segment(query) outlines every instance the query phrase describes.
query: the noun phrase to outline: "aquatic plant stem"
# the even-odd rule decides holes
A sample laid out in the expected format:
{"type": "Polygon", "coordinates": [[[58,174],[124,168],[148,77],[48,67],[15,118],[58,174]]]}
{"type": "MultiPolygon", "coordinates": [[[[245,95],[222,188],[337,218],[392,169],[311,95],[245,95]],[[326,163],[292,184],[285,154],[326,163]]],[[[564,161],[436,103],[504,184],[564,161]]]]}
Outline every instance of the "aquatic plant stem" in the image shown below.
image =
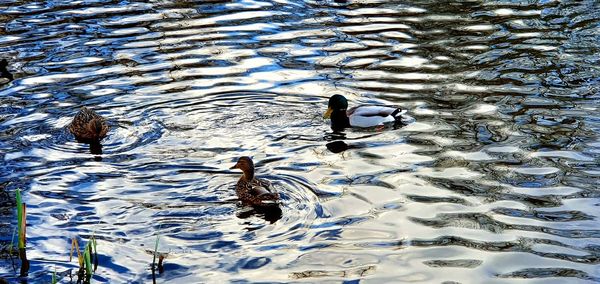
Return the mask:
{"type": "Polygon", "coordinates": [[[28,273],[30,265],[26,255],[26,247],[25,249],[26,241],[26,204],[22,202],[21,194],[19,189],[16,190],[17,214],[18,242],[18,247],[19,257],[21,261],[20,277],[26,277],[28,273]]]}
{"type": "MultiPolygon", "coordinates": [[[[161,236],[157,234],[153,255],[152,267],[151,267],[153,282],[155,284],[156,282],[156,273],[155,275],[156,267],[156,257],[159,243],[160,237],[161,236]]],[[[161,260],[160,262],[162,262],[161,260]]]]}

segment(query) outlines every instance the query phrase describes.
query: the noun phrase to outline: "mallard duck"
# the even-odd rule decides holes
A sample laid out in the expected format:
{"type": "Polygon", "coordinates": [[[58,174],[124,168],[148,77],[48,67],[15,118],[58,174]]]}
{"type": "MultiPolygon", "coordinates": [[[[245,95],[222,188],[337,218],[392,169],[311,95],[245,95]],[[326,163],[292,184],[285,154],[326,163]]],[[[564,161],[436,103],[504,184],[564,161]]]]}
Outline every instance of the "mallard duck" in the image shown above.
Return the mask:
{"type": "Polygon", "coordinates": [[[270,183],[267,181],[259,179],[254,176],[254,166],[253,161],[248,157],[244,156],[239,158],[236,164],[229,169],[241,169],[243,173],[236,185],[236,193],[239,199],[245,204],[256,206],[277,204],[273,203],[279,199],[279,195],[270,188],[270,183]]]}
{"type": "Polygon", "coordinates": [[[330,97],[328,104],[328,108],[323,118],[331,118],[331,128],[334,130],[342,130],[345,128],[354,127],[365,128],[379,126],[390,123],[402,123],[401,108],[391,106],[363,105],[348,109],[348,101],[344,96],[337,94],[330,97]]]}
{"type": "Polygon", "coordinates": [[[98,144],[107,134],[109,127],[104,118],[92,110],[85,107],[82,107],[81,109],[75,116],[69,127],[70,132],[74,135],[77,140],[84,143],[93,144],[98,144]]]}

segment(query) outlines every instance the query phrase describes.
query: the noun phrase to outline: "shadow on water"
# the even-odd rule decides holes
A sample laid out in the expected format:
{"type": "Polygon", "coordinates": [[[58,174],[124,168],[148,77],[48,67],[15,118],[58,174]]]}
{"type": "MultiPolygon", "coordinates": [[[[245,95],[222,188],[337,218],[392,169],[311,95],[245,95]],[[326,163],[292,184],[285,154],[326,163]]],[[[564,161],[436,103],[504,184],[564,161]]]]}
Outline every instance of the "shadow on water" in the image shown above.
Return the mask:
{"type": "Polygon", "coordinates": [[[326,144],[327,149],[333,153],[339,153],[345,151],[349,149],[354,148],[354,146],[346,144],[345,142],[341,141],[334,141],[326,144]]]}
{"type": "MultiPolygon", "coordinates": [[[[307,281],[312,282],[444,282],[597,281],[600,277],[599,265],[598,183],[600,143],[598,117],[600,46],[598,39],[599,11],[595,1],[564,2],[560,1],[416,1],[197,1],[40,2],[7,1],[0,3],[0,85],[0,185],[9,182],[0,199],[0,252],[6,252],[15,223],[14,204],[6,200],[20,187],[27,205],[29,281],[50,283],[53,268],[69,283],[66,271],[76,271],[77,264],[65,262],[72,236],[97,237],[99,265],[92,282],[149,282],[152,278],[147,251],[160,234],[162,251],[169,251],[169,260],[155,280],[186,283],[307,281]],[[380,130],[345,129],[343,133],[331,133],[329,121],[321,119],[330,95],[343,94],[352,106],[363,104],[398,105],[415,119],[405,126],[380,130]],[[224,169],[238,156],[252,156],[258,163],[257,174],[274,183],[283,200],[278,209],[246,208],[234,203],[236,177],[224,169]],[[112,128],[99,149],[75,142],[66,128],[81,106],[88,106],[120,126],[112,128]]],[[[1,257],[0,276],[12,282],[20,281],[8,258],[1,257]]]]}
{"type": "Polygon", "coordinates": [[[283,214],[282,210],[279,205],[269,205],[267,206],[260,206],[246,207],[239,211],[236,215],[238,218],[245,219],[253,216],[257,216],[272,224],[282,218],[282,214],[283,214]]]}
{"type": "Polygon", "coordinates": [[[102,145],[99,143],[91,143],[93,144],[89,144],[89,149],[91,154],[97,155],[101,155],[102,153],[102,145]]]}

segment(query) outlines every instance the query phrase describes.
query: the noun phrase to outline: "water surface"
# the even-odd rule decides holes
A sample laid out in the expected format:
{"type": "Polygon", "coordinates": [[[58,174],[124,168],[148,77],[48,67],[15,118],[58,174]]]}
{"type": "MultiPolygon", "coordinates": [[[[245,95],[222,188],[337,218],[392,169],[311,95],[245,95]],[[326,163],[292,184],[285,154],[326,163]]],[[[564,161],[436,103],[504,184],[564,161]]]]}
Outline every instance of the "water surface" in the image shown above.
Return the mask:
{"type": "MultiPolygon", "coordinates": [[[[48,279],[54,269],[63,274],[78,264],[67,262],[71,237],[97,237],[100,262],[94,282],[150,282],[149,264],[156,235],[161,235],[160,251],[169,253],[158,282],[348,282],[492,283],[497,282],[582,283],[600,281],[599,164],[600,6],[594,1],[447,1],[250,1],[55,1],[37,2],[10,0],[0,2],[0,57],[8,59],[15,80],[0,87],[0,183],[10,181],[7,190],[22,188],[28,208],[28,255],[32,262],[31,279],[48,279]],[[322,117],[329,95],[344,94],[352,105],[363,103],[394,104],[404,107],[415,121],[400,129],[380,132],[349,130],[345,133],[346,152],[331,147],[335,137],[322,117]],[[254,157],[258,175],[271,181],[282,195],[281,215],[254,211],[237,204],[233,187],[240,173],[229,169],[242,154],[254,157]],[[112,129],[105,141],[101,160],[90,154],[86,145],[76,143],[65,127],[81,106],[91,107],[109,119],[112,129]]],[[[0,272],[4,277],[15,277],[9,262],[2,261],[0,272]]],[[[10,216],[2,224],[9,233],[10,216]]]]}

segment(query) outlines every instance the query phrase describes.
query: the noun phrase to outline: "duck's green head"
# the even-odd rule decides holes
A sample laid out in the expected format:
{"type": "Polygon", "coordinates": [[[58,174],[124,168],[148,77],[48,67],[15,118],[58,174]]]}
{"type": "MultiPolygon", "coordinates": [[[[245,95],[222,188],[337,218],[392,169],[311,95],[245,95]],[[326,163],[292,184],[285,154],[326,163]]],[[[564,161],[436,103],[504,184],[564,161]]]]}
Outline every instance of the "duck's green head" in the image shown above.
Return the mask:
{"type": "Polygon", "coordinates": [[[346,98],[341,95],[337,94],[332,96],[331,96],[328,103],[328,109],[324,115],[324,118],[328,118],[330,117],[332,112],[337,111],[346,111],[348,107],[348,103],[346,98]]]}

